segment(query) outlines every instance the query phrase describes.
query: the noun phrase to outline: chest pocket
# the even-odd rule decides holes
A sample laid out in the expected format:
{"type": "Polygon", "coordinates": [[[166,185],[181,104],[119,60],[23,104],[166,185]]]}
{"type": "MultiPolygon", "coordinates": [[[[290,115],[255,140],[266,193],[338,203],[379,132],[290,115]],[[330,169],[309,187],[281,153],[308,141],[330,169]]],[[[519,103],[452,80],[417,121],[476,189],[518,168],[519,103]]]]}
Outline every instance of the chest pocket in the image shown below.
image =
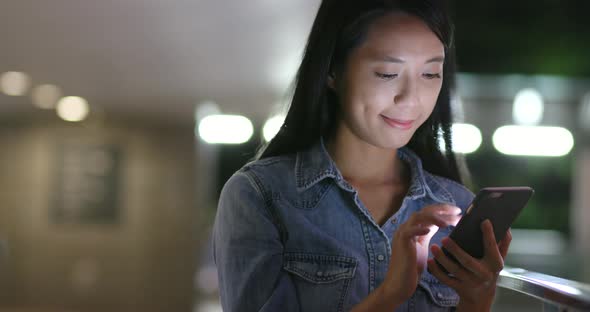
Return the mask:
{"type": "Polygon", "coordinates": [[[308,253],[284,253],[284,260],[283,269],[291,274],[297,293],[299,303],[302,311],[342,311],[347,297],[350,283],[355,274],[357,263],[355,259],[348,257],[327,255],[308,253]]]}
{"type": "Polygon", "coordinates": [[[459,296],[453,289],[442,283],[427,271],[424,271],[418,284],[425,294],[428,300],[422,300],[422,302],[429,304],[428,311],[447,311],[449,307],[453,307],[457,305],[459,301],[459,296]]]}

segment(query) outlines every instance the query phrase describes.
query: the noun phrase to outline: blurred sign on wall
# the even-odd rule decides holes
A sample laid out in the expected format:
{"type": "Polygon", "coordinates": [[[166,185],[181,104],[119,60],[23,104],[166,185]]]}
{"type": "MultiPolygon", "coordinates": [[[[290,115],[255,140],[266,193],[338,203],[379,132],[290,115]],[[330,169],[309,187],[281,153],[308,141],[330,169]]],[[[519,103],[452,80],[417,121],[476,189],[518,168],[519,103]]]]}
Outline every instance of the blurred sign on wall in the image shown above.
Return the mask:
{"type": "Polygon", "coordinates": [[[119,187],[120,183],[121,153],[117,146],[109,145],[95,145],[80,143],[62,143],[57,146],[56,159],[56,168],[54,176],[54,196],[50,216],[53,222],[59,224],[105,224],[118,223],[120,218],[119,187]]]}

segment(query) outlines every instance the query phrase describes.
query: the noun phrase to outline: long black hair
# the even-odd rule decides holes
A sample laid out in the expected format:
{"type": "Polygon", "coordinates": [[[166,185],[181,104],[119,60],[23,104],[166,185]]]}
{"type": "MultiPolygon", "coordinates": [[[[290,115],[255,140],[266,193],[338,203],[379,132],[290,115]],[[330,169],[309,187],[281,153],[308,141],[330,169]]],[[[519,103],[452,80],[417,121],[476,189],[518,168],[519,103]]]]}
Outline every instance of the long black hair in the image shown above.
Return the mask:
{"type": "Polygon", "coordinates": [[[417,130],[407,146],[421,158],[424,168],[431,173],[446,177],[458,182],[462,181],[455,155],[452,149],[451,134],[452,117],[451,106],[451,93],[454,87],[455,71],[453,36],[453,27],[443,0],[323,0],[316,16],[294,84],[292,100],[284,123],[277,134],[261,151],[259,158],[295,153],[308,148],[317,142],[320,137],[330,138],[338,125],[338,99],[333,90],[328,87],[328,78],[331,74],[341,72],[350,53],[366,39],[368,29],[375,20],[393,11],[399,11],[414,15],[424,21],[444,45],[445,51],[445,61],[443,67],[443,83],[434,110],[430,116],[417,130]],[[439,136],[443,139],[446,152],[441,151],[438,144],[439,136]]]}

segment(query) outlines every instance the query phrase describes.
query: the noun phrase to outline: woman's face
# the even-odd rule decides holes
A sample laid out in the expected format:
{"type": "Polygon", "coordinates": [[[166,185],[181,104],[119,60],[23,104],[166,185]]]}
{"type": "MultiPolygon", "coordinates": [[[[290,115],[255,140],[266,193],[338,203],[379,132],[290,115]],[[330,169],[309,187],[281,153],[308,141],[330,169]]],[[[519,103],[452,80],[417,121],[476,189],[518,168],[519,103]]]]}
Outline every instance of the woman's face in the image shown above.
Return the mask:
{"type": "Polygon", "coordinates": [[[344,70],[335,80],[333,86],[339,95],[342,112],[341,126],[347,127],[354,136],[376,147],[391,149],[402,147],[407,144],[416,130],[429,116],[434,109],[442,84],[444,55],[444,45],[422,20],[411,15],[400,13],[391,13],[377,20],[369,29],[365,42],[351,53],[344,70]]]}

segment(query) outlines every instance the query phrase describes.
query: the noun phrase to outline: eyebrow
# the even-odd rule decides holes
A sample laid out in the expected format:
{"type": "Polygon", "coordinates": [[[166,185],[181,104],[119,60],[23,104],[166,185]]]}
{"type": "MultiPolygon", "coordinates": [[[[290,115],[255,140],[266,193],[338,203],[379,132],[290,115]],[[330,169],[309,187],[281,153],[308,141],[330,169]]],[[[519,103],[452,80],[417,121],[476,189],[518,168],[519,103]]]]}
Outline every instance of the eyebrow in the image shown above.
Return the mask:
{"type": "MultiPolygon", "coordinates": [[[[404,63],[406,62],[402,59],[389,56],[385,56],[378,59],[381,61],[382,61],[394,63],[404,63]]],[[[436,56],[426,61],[425,64],[432,63],[444,63],[444,56],[436,56]]]]}

